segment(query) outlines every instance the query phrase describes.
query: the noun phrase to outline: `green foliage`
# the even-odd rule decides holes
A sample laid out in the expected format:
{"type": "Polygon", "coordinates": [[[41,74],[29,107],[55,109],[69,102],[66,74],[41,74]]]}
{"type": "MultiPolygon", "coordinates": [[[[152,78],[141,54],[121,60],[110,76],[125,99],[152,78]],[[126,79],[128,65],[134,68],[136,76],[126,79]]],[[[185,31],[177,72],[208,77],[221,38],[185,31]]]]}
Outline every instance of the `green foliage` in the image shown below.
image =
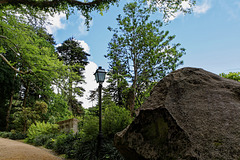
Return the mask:
{"type": "Polygon", "coordinates": [[[196,0],[169,0],[165,1],[157,0],[142,0],[140,1],[147,2],[149,6],[156,10],[158,9],[158,10],[163,13],[163,17],[164,21],[168,22],[170,17],[171,17],[176,14],[175,13],[180,11],[186,14],[187,13],[191,13],[192,11],[192,7],[196,4],[196,0]],[[183,7],[186,5],[189,5],[189,9],[188,7],[183,7]],[[185,4],[184,6],[183,4],[184,2],[185,4]]]}
{"type": "Polygon", "coordinates": [[[114,142],[111,140],[107,140],[103,143],[103,147],[101,153],[102,156],[101,159],[118,160],[124,160],[124,159],[120,153],[119,152],[114,145],[114,142]]]}
{"type": "Polygon", "coordinates": [[[48,140],[45,142],[44,146],[48,149],[53,149],[54,148],[54,144],[55,140],[54,137],[55,139],[56,135],[52,136],[49,136],[48,140]]]}
{"type": "Polygon", "coordinates": [[[53,94],[52,97],[52,101],[49,102],[48,111],[46,115],[50,123],[55,123],[63,120],[68,119],[74,115],[71,114],[73,113],[69,111],[69,107],[67,103],[67,101],[63,95],[59,94],[53,94]]]}
{"type": "Polygon", "coordinates": [[[42,134],[38,135],[35,137],[34,138],[32,141],[33,144],[37,146],[44,146],[50,137],[48,137],[50,136],[45,134],[42,134]]]}
{"type": "Polygon", "coordinates": [[[0,132],[0,137],[5,138],[6,138],[10,137],[12,133],[10,132],[0,132]]]}
{"type": "Polygon", "coordinates": [[[95,140],[91,140],[93,141],[82,142],[78,141],[80,142],[76,145],[75,155],[75,159],[82,160],[98,160],[96,159],[103,160],[108,160],[106,159],[113,160],[124,160],[124,159],[115,147],[112,140],[104,140],[102,146],[101,145],[101,149],[99,152],[99,158],[96,157],[96,153],[98,148],[97,147],[97,141],[95,140]]]}
{"type": "Polygon", "coordinates": [[[88,58],[86,57],[90,56],[89,54],[85,52],[83,46],[82,48],[81,43],[72,37],[64,41],[61,46],[57,47],[57,50],[59,55],[59,59],[66,65],[68,69],[68,73],[65,78],[66,79],[62,81],[66,83],[65,85],[64,83],[65,89],[65,94],[67,95],[68,103],[69,106],[71,111],[73,111],[73,114],[76,115],[80,114],[80,111],[79,104],[74,95],[82,96],[83,94],[84,89],[81,87],[79,87],[79,84],[82,84],[84,81],[83,71],[85,70],[85,67],[88,63],[88,58]]]}
{"type": "Polygon", "coordinates": [[[171,44],[175,37],[175,35],[171,36],[168,31],[161,31],[160,29],[164,23],[158,20],[152,21],[150,16],[154,10],[141,3],[133,2],[135,3],[127,3],[123,9],[124,15],[120,15],[117,17],[118,27],[114,29],[109,26],[109,30],[113,32],[113,36],[109,44],[109,49],[108,53],[105,57],[109,59],[110,68],[109,79],[110,84],[108,88],[113,99],[117,99],[117,102],[129,108],[133,114],[135,109],[141,105],[153,84],[161,79],[184,62],[179,59],[185,54],[185,48],[180,48],[180,44],[171,44]],[[129,86],[131,86],[129,90],[129,86]]]}
{"type": "Polygon", "coordinates": [[[54,145],[54,150],[59,153],[62,154],[65,152],[65,144],[66,146],[65,142],[66,144],[67,135],[66,134],[62,134],[58,136],[57,135],[54,145]]]}
{"type": "Polygon", "coordinates": [[[36,124],[32,124],[29,128],[27,132],[27,142],[33,142],[33,141],[37,136],[51,134],[55,134],[59,132],[59,128],[57,127],[60,127],[56,124],[52,124],[47,122],[48,123],[42,122],[36,122],[36,124]]]}
{"type": "MultiPolygon", "coordinates": [[[[11,1],[12,0],[7,0],[0,4],[0,9],[6,8],[14,10],[22,10],[26,11],[26,7],[30,13],[35,13],[34,16],[35,16],[39,14],[43,11],[51,14],[63,12],[65,13],[67,17],[71,14],[74,13],[74,8],[77,8],[86,19],[85,23],[89,28],[89,22],[92,18],[90,12],[95,11],[99,12],[99,14],[103,15],[103,11],[107,11],[109,9],[111,5],[118,4],[120,0],[106,0],[88,1],[84,1],[80,2],[76,0],[70,0],[72,1],[67,0],[55,1],[49,1],[45,0],[39,1],[35,0],[27,1],[17,0],[11,1]]],[[[188,8],[184,7],[186,5],[182,5],[183,2],[187,3],[191,7],[195,4],[196,0],[173,0],[167,1],[153,0],[139,0],[141,3],[148,2],[148,6],[153,7],[151,8],[159,9],[159,11],[163,13],[163,18],[167,21],[171,15],[172,17],[176,12],[181,11],[185,13],[190,13],[192,10],[192,8],[188,8]]]]}
{"type": "Polygon", "coordinates": [[[108,137],[113,138],[116,133],[123,130],[125,128],[132,122],[131,114],[130,111],[122,107],[120,107],[116,105],[110,105],[106,107],[103,113],[103,131],[104,135],[108,137]]]}
{"type": "Polygon", "coordinates": [[[97,160],[96,153],[97,146],[97,142],[96,140],[92,140],[92,141],[79,142],[77,146],[76,147],[75,158],[79,160],[97,160]]]}
{"type": "Polygon", "coordinates": [[[238,81],[240,82],[240,72],[230,72],[227,74],[223,73],[219,74],[220,76],[226,78],[238,81]]]}
{"type": "Polygon", "coordinates": [[[1,3],[0,8],[1,9],[6,8],[16,10],[27,10],[36,14],[33,16],[35,16],[43,12],[50,13],[48,14],[53,15],[55,13],[61,13],[61,12],[65,13],[67,17],[71,14],[74,13],[75,9],[79,10],[81,13],[86,19],[85,23],[89,28],[89,22],[92,18],[90,14],[93,11],[98,11],[102,15],[103,11],[108,10],[110,6],[115,4],[119,2],[119,0],[101,0],[89,2],[90,1],[82,1],[80,2],[76,0],[70,0],[72,1],[66,0],[56,1],[40,0],[42,1],[34,0],[26,1],[18,0],[10,1],[12,0],[8,0],[1,3]]]}
{"type": "Polygon", "coordinates": [[[81,129],[80,127],[80,134],[82,134],[81,136],[83,141],[90,141],[96,139],[98,135],[99,127],[99,118],[97,116],[91,115],[86,115],[84,116],[83,125],[81,129]]]}
{"type": "Polygon", "coordinates": [[[18,131],[22,131],[26,132],[27,128],[33,123],[38,120],[41,121],[44,119],[44,115],[46,114],[48,109],[48,105],[43,101],[36,101],[35,105],[32,107],[15,107],[15,111],[13,115],[14,116],[14,120],[13,122],[15,126],[15,127],[18,131]]]}
{"type": "Polygon", "coordinates": [[[25,139],[26,138],[26,134],[20,132],[16,132],[13,130],[10,132],[0,132],[0,137],[5,138],[9,138],[14,140],[18,140],[25,139]]]}
{"type": "Polygon", "coordinates": [[[80,138],[79,134],[62,134],[58,136],[57,136],[53,145],[53,149],[58,153],[62,154],[66,154],[68,158],[73,158],[75,156],[76,148],[75,148],[77,143],[79,142],[81,138],[80,138]]]}
{"type": "Polygon", "coordinates": [[[13,123],[15,127],[15,129],[21,132],[26,132],[27,128],[33,123],[35,119],[40,119],[40,115],[39,114],[38,115],[36,111],[29,107],[16,107],[15,110],[16,110],[13,115],[14,119],[13,123]]]}

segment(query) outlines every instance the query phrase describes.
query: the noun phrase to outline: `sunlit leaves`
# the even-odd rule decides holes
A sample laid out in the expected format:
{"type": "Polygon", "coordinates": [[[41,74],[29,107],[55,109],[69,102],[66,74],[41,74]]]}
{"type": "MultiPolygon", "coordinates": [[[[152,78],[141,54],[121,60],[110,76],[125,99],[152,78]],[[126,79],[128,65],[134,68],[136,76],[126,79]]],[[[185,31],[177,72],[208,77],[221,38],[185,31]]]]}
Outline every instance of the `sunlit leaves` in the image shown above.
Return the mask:
{"type": "MultiPolygon", "coordinates": [[[[150,16],[153,11],[152,9],[147,7],[140,3],[135,2],[133,3],[129,3],[124,6],[124,16],[120,14],[117,18],[118,28],[113,29],[109,27],[110,31],[114,32],[112,39],[109,44],[109,51],[106,56],[110,61],[111,71],[111,78],[119,81],[120,79],[115,75],[122,75],[123,77],[132,87],[136,96],[137,101],[141,102],[142,93],[146,93],[147,90],[152,87],[151,83],[158,81],[171,71],[176,69],[183,62],[179,60],[185,53],[185,49],[179,49],[180,44],[170,44],[175,37],[175,35],[171,36],[168,31],[161,31],[160,28],[162,26],[162,22],[158,20],[152,21],[150,20],[150,16]]],[[[115,85],[120,85],[116,83],[115,85]]]]}
{"type": "Polygon", "coordinates": [[[220,76],[226,78],[238,81],[240,82],[240,72],[229,72],[228,74],[224,73],[221,73],[220,76]]]}

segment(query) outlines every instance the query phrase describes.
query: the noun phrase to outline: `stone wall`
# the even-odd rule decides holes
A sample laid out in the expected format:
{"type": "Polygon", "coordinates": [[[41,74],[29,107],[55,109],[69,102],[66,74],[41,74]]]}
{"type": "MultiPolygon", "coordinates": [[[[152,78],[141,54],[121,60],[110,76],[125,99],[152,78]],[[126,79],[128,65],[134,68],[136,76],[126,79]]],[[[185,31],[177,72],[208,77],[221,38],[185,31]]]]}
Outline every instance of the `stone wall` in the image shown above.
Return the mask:
{"type": "Polygon", "coordinates": [[[65,132],[70,132],[72,130],[75,135],[78,131],[78,124],[79,120],[75,118],[71,118],[73,119],[70,119],[58,122],[57,123],[60,127],[60,131],[65,132]]]}

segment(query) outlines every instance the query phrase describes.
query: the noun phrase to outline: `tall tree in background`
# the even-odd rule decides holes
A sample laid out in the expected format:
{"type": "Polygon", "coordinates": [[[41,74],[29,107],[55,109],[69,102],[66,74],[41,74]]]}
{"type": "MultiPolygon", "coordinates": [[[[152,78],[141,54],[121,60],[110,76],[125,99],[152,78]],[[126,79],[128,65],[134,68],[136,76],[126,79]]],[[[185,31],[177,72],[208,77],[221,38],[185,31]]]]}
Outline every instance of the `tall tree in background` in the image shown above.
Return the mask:
{"type": "Polygon", "coordinates": [[[109,28],[109,30],[114,32],[113,37],[109,45],[109,51],[106,56],[110,61],[112,72],[112,79],[115,75],[119,81],[122,81],[119,75],[124,76],[125,80],[131,85],[130,89],[128,93],[128,98],[127,102],[130,110],[133,114],[134,110],[135,102],[137,102],[139,106],[142,101],[142,94],[148,90],[151,87],[152,83],[158,81],[171,71],[175,70],[178,65],[182,64],[182,61],[179,60],[185,52],[185,49],[182,48],[178,49],[181,44],[169,44],[176,36],[169,36],[169,31],[160,31],[159,28],[163,25],[159,20],[153,21],[149,20],[151,12],[151,9],[147,8],[143,5],[136,2],[132,3],[129,3],[125,5],[123,10],[125,15],[119,15],[117,19],[119,28],[115,29],[109,28]],[[122,69],[121,71],[118,69],[122,69]]]}
{"type": "MultiPolygon", "coordinates": [[[[126,79],[124,79],[128,76],[126,68],[127,66],[126,64],[122,63],[120,58],[119,55],[121,55],[121,50],[120,46],[118,49],[118,43],[117,38],[113,38],[112,41],[113,42],[109,44],[110,48],[113,43],[116,47],[114,50],[114,54],[109,54],[104,57],[108,58],[110,60],[109,64],[109,68],[108,75],[109,77],[107,81],[109,85],[106,88],[108,92],[116,103],[116,104],[120,106],[124,106],[126,103],[125,98],[126,100],[124,92],[126,92],[128,87],[128,83],[126,79]]],[[[115,33],[113,36],[117,36],[115,33]]]]}
{"type": "Polygon", "coordinates": [[[57,47],[57,50],[59,54],[59,58],[68,68],[68,72],[69,70],[67,77],[66,76],[68,83],[68,94],[67,92],[68,98],[68,104],[70,108],[70,110],[77,114],[78,110],[78,106],[77,101],[75,97],[75,95],[80,96],[84,95],[83,94],[84,89],[78,85],[84,83],[84,79],[83,72],[85,69],[85,67],[88,63],[88,58],[86,57],[90,56],[89,54],[85,52],[83,47],[82,47],[80,42],[76,40],[72,37],[64,41],[61,46],[57,47]]]}

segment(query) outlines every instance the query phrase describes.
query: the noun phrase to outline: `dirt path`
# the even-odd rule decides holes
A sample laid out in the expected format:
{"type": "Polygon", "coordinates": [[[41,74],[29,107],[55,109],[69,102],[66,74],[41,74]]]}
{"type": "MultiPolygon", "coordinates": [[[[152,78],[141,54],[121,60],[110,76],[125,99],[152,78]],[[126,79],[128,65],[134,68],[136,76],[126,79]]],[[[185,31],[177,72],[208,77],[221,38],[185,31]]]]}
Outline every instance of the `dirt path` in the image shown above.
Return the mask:
{"type": "Polygon", "coordinates": [[[20,142],[2,138],[0,138],[0,160],[61,160],[61,158],[55,156],[47,151],[30,145],[20,142]]]}

